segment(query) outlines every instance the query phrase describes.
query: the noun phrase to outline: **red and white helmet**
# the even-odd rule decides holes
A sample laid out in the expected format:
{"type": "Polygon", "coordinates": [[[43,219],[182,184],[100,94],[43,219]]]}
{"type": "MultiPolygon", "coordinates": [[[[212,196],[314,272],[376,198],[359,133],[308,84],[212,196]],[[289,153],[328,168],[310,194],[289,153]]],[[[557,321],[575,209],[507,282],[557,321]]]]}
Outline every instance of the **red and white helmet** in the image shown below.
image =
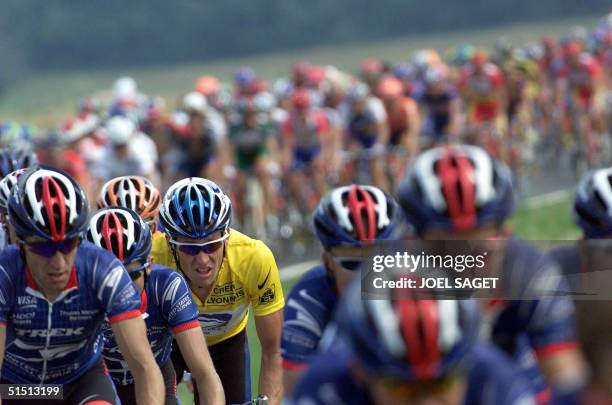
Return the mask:
{"type": "Polygon", "coordinates": [[[71,177],[67,174],[58,170],[45,167],[37,167],[27,171],[20,177],[17,185],[10,196],[8,206],[9,221],[20,238],[35,236],[49,241],[58,242],[78,237],[85,231],[89,212],[87,198],[81,186],[71,177]]]}
{"type": "Polygon", "coordinates": [[[418,155],[399,188],[399,201],[409,222],[421,233],[430,228],[439,228],[456,231],[469,230],[490,223],[501,223],[510,216],[514,208],[514,198],[511,173],[507,167],[493,158],[481,147],[466,145],[454,145],[452,146],[433,148],[418,155]]]}
{"type": "Polygon", "coordinates": [[[339,187],[328,192],[321,200],[314,213],[313,220],[316,234],[322,244],[326,249],[336,246],[360,246],[365,242],[379,240],[391,239],[396,236],[396,231],[403,222],[399,207],[391,196],[374,186],[358,185],[352,185],[339,187]]]}

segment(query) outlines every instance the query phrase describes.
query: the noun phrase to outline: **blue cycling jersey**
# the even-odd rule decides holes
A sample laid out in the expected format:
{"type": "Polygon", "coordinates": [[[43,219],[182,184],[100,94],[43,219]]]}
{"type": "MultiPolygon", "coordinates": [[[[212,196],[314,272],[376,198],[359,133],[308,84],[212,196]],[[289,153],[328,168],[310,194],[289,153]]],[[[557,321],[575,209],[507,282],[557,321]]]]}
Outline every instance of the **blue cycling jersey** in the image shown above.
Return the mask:
{"type": "MultiPolygon", "coordinates": [[[[374,403],[368,391],[369,382],[365,384],[356,380],[353,372],[355,368],[355,359],[346,345],[335,345],[332,349],[314,358],[311,367],[300,381],[297,387],[291,405],[335,405],[339,404],[366,405],[374,403]]],[[[518,371],[509,359],[498,350],[491,346],[479,344],[473,351],[471,360],[467,366],[467,388],[463,403],[467,405],[530,405],[535,404],[529,385],[520,375],[518,371]]]]}
{"type": "Polygon", "coordinates": [[[516,300],[523,294],[527,294],[539,285],[548,283],[548,288],[559,291],[566,290],[565,281],[560,275],[559,268],[556,263],[528,242],[513,238],[508,241],[507,248],[502,267],[501,281],[503,291],[500,299],[489,302],[483,312],[483,335],[513,358],[522,370],[524,375],[532,384],[533,390],[543,398],[551,394],[547,390],[541,373],[538,366],[538,360],[575,346],[576,342],[574,326],[574,306],[571,298],[563,296],[552,296],[533,299],[516,300]]]}
{"type": "Polygon", "coordinates": [[[140,316],[140,301],[136,287],[119,261],[109,252],[85,241],[78,247],[73,269],[64,291],[51,303],[38,288],[17,247],[11,246],[0,253],[0,323],[6,326],[6,344],[1,373],[3,379],[16,383],[44,383],[67,384],[77,379],[88,371],[99,359],[103,346],[101,328],[106,315],[111,323],[140,316]]]}
{"type": "MultiPolygon", "coordinates": [[[[176,334],[189,329],[200,327],[197,307],[193,301],[187,283],[179,273],[166,267],[156,265],[147,277],[145,287],[141,295],[141,310],[146,323],[148,340],[158,365],[163,366],[170,358],[172,347],[172,334],[176,334]]],[[[106,322],[103,331],[105,346],[103,352],[104,359],[108,367],[111,377],[116,384],[125,385],[133,384],[134,380],[118,347],[110,325],[106,322]]]]}
{"type": "Polygon", "coordinates": [[[327,273],[323,266],[318,266],[306,272],[293,288],[288,296],[284,310],[284,318],[281,341],[281,354],[283,358],[283,367],[289,369],[300,369],[306,366],[310,359],[316,352],[324,330],[331,319],[338,297],[334,281],[327,273]]]}

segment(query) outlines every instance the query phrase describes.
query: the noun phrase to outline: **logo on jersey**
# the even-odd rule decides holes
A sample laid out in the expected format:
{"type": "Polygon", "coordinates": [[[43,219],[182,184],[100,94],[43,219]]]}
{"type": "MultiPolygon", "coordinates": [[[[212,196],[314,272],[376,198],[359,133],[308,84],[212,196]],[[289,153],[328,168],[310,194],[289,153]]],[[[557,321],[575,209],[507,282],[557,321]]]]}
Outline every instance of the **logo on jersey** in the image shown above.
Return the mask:
{"type": "Polygon", "coordinates": [[[84,327],[79,327],[77,328],[63,328],[41,329],[16,329],[15,331],[16,335],[20,336],[33,337],[61,337],[76,336],[80,336],[84,334],[84,327]]]}
{"type": "Polygon", "coordinates": [[[121,266],[117,266],[110,271],[105,277],[102,283],[102,285],[98,292],[98,299],[103,302],[103,296],[105,289],[110,289],[110,294],[108,298],[107,297],[107,302],[112,302],[120,283],[122,276],[125,271],[121,266]]]}
{"type": "Polygon", "coordinates": [[[175,301],[178,290],[181,283],[181,282],[180,278],[176,277],[170,284],[166,289],[164,292],[163,296],[162,301],[167,301],[171,304],[175,301]]]}
{"type": "Polygon", "coordinates": [[[214,331],[223,330],[232,318],[232,313],[209,313],[207,314],[199,314],[198,319],[202,329],[205,333],[214,331]]]}
{"type": "Polygon", "coordinates": [[[53,360],[65,357],[71,353],[80,350],[87,344],[87,340],[83,340],[79,342],[71,344],[53,345],[49,346],[41,345],[32,345],[22,341],[19,339],[15,339],[12,343],[15,347],[24,351],[38,351],[41,357],[35,356],[37,357],[28,358],[20,356],[15,356],[27,361],[44,361],[53,360]]]}
{"type": "Polygon", "coordinates": [[[233,282],[230,282],[225,284],[214,287],[212,292],[205,303],[209,306],[223,306],[236,303],[239,299],[245,296],[244,288],[236,288],[233,282]]]}
{"type": "Polygon", "coordinates": [[[19,296],[17,297],[18,305],[21,306],[36,306],[37,304],[37,300],[35,297],[29,296],[19,296]]]}
{"type": "Polygon", "coordinates": [[[271,285],[271,286],[267,288],[259,298],[259,303],[262,304],[267,304],[275,301],[275,285],[271,285]]]}
{"type": "Polygon", "coordinates": [[[265,285],[269,278],[270,274],[271,271],[269,270],[267,275],[263,282],[262,283],[257,285],[258,289],[261,290],[265,285]]]}

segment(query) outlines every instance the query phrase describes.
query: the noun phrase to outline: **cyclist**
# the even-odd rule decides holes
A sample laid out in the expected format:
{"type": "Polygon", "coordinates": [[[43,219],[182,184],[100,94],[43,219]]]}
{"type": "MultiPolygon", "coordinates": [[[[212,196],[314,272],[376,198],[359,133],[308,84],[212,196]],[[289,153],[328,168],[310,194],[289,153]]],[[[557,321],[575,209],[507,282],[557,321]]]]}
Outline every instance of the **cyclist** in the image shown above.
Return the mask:
{"type": "Polygon", "coordinates": [[[453,139],[457,139],[459,132],[461,105],[457,92],[444,70],[438,67],[431,67],[426,70],[424,75],[425,81],[425,88],[422,96],[419,101],[425,110],[425,118],[423,126],[423,134],[421,146],[427,148],[434,146],[442,142],[447,142],[453,139]]]}
{"type": "Polygon", "coordinates": [[[557,92],[558,97],[557,104],[562,115],[576,130],[573,134],[578,137],[577,141],[587,145],[589,163],[593,165],[597,163],[597,153],[599,145],[598,135],[603,129],[603,105],[604,86],[600,64],[591,54],[582,51],[582,46],[579,42],[570,40],[563,47],[564,56],[563,63],[558,71],[557,92]]]}
{"type": "Polygon", "coordinates": [[[7,245],[15,242],[15,238],[11,233],[12,230],[8,222],[8,197],[13,186],[22,170],[34,165],[38,162],[36,155],[27,148],[21,146],[12,149],[0,148],[0,179],[2,180],[0,188],[0,249],[6,247],[7,245]]]}
{"type": "Polygon", "coordinates": [[[275,133],[276,131],[268,115],[260,110],[258,103],[258,96],[252,99],[242,98],[238,103],[237,107],[238,113],[235,120],[230,126],[229,138],[234,154],[234,161],[238,170],[236,178],[236,195],[240,197],[242,209],[238,216],[241,224],[245,224],[245,215],[253,215],[244,209],[247,198],[247,179],[248,175],[254,175],[260,185],[263,192],[264,201],[259,201],[257,224],[262,232],[266,225],[265,220],[268,214],[274,215],[277,211],[276,203],[269,168],[271,157],[275,155],[277,149],[275,133]]]}
{"type": "Polygon", "coordinates": [[[335,318],[338,325],[339,337],[330,349],[315,359],[298,386],[292,403],[296,405],[342,404],[361,405],[403,404],[488,405],[528,405],[535,404],[528,385],[508,358],[493,347],[477,342],[478,310],[476,302],[471,300],[434,300],[415,297],[405,290],[390,290],[385,299],[361,300],[359,280],[355,280],[344,295],[335,318]]]}
{"type": "MultiPolygon", "coordinates": [[[[64,397],[62,404],[115,404],[115,393],[101,357],[103,342],[101,331],[103,320],[107,316],[120,348],[134,377],[138,402],[144,404],[163,404],[163,380],[149,346],[141,344],[146,338],[144,321],[140,317],[140,301],[137,290],[120,262],[108,252],[80,239],[87,226],[88,208],[84,192],[72,178],[61,172],[45,168],[32,168],[21,176],[9,199],[9,219],[19,240],[18,245],[9,247],[0,254],[0,357],[1,384],[62,384],[64,397]]],[[[20,402],[4,399],[5,404],[20,402]]],[[[47,401],[29,401],[30,405],[47,401]]]]}
{"type": "Polygon", "coordinates": [[[312,107],[312,98],[308,89],[296,89],[292,96],[292,109],[290,115],[280,128],[282,161],[287,177],[289,187],[301,212],[306,215],[310,210],[310,206],[314,204],[314,200],[323,194],[327,186],[325,176],[325,164],[333,161],[333,141],[329,135],[330,125],[327,116],[322,110],[312,107]],[[307,179],[312,180],[316,197],[308,198],[307,193],[307,179]]]}
{"type": "Polygon", "coordinates": [[[98,208],[109,207],[123,207],[128,208],[136,212],[145,222],[149,226],[150,230],[153,234],[162,234],[157,229],[157,217],[161,201],[161,195],[159,191],[147,177],[129,175],[114,178],[103,184],[97,204],[98,208]]]}
{"type": "Polygon", "coordinates": [[[362,61],[360,67],[360,76],[363,81],[369,86],[371,92],[375,93],[380,81],[384,74],[387,69],[383,61],[379,59],[375,58],[369,58],[362,61]]]}
{"type": "Polygon", "coordinates": [[[481,300],[488,327],[483,333],[493,342],[513,357],[534,384],[541,402],[545,404],[552,394],[553,400],[563,400],[576,394],[584,380],[584,360],[575,340],[573,324],[574,309],[571,300],[562,296],[558,296],[526,300],[510,300],[524,295],[526,286],[535,286],[545,279],[557,281],[550,287],[556,290],[564,288],[564,280],[558,276],[559,270],[556,264],[527,242],[511,237],[505,223],[514,209],[514,191],[510,173],[507,167],[476,146],[457,145],[431,149],[419,155],[400,186],[399,201],[409,222],[413,225],[417,234],[424,240],[475,240],[498,239],[505,241],[496,245],[498,261],[491,273],[498,274],[502,285],[499,299],[481,300]],[[541,381],[540,371],[552,392],[541,381]]]}
{"type": "Polygon", "coordinates": [[[130,119],[120,116],[115,116],[108,120],[105,125],[104,129],[109,142],[103,158],[98,166],[94,168],[95,177],[102,181],[119,176],[133,174],[158,179],[156,167],[157,155],[157,150],[154,143],[148,136],[143,134],[138,131],[135,125],[130,119]]]}
{"type": "MultiPolygon", "coordinates": [[[[609,269],[610,255],[610,241],[612,237],[612,167],[596,170],[584,176],[577,189],[574,201],[574,217],[582,232],[582,239],[575,244],[553,250],[551,254],[557,261],[568,278],[572,291],[579,287],[587,272],[602,272],[609,269]]],[[[608,390],[607,397],[609,401],[612,396],[612,386],[606,374],[610,363],[610,335],[602,318],[595,315],[600,307],[603,311],[599,315],[609,317],[609,305],[607,301],[596,302],[592,300],[586,301],[576,300],[578,325],[585,329],[580,331],[586,357],[592,370],[590,385],[586,388],[582,398],[584,404],[600,402],[586,400],[598,392],[608,390]]]]}
{"type": "Polygon", "coordinates": [[[182,98],[182,109],[189,116],[185,134],[177,139],[184,155],[178,169],[186,176],[201,176],[221,178],[221,168],[228,159],[227,142],[227,127],[221,115],[208,105],[206,98],[199,92],[190,92],[182,98]]]}
{"type": "Polygon", "coordinates": [[[391,240],[399,236],[403,220],[399,206],[390,195],[373,186],[348,185],[333,189],[324,196],[315,211],[313,216],[314,230],[324,250],[321,256],[322,263],[305,273],[292,289],[288,296],[285,308],[281,346],[281,352],[283,359],[283,382],[286,395],[291,395],[298,379],[304,372],[317,351],[323,332],[330,321],[339,296],[358,272],[363,260],[362,251],[367,244],[380,240],[391,240]]]}
{"type": "Polygon", "coordinates": [[[14,229],[10,224],[8,218],[8,201],[12,190],[16,184],[19,177],[28,169],[24,168],[25,169],[19,169],[5,176],[0,182],[0,210],[1,240],[0,248],[3,249],[9,245],[17,243],[17,238],[14,229]]]}
{"type": "MultiPolygon", "coordinates": [[[[136,286],[141,298],[141,311],[147,327],[147,337],[164,378],[165,386],[165,405],[178,404],[175,372],[170,359],[173,335],[189,366],[192,374],[200,387],[203,394],[200,398],[200,404],[225,404],[224,397],[219,378],[214,369],[198,320],[198,310],[192,299],[187,284],[181,275],[168,268],[151,264],[149,256],[152,245],[151,231],[146,223],[131,209],[120,207],[102,209],[94,213],[89,222],[89,226],[86,236],[88,240],[98,246],[111,252],[122,262],[136,286]]],[[[134,381],[112,331],[106,323],[103,329],[104,345],[103,356],[122,403],[127,404],[135,403],[134,381]]]]}
{"type": "Polygon", "coordinates": [[[382,101],[385,107],[390,134],[388,147],[390,154],[388,161],[391,173],[391,179],[394,183],[390,186],[395,189],[401,178],[410,159],[414,158],[418,152],[419,148],[421,125],[421,120],[416,102],[411,98],[405,96],[402,83],[397,79],[391,76],[382,78],[377,89],[377,95],[382,101]]]}
{"type": "Polygon", "coordinates": [[[27,168],[36,164],[38,160],[35,154],[27,148],[21,147],[8,149],[6,148],[0,148],[0,178],[3,178],[18,169],[27,168]]]}
{"type": "Polygon", "coordinates": [[[459,87],[462,98],[465,104],[467,125],[469,130],[474,131],[477,137],[476,143],[483,146],[497,158],[505,159],[506,155],[501,139],[506,129],[504,114],[506,110],[506,99],[504,84],[504,75],[498,66],[489,61],[488,54],[482,50],[474,52],[470,64],[463,68],[459,80],[459,87]]]}
{"type": "MultiPolygon", "coordinates": [[[[199,321],[206,337],[212,359],[221,380],[228,403],[241,403],[250,399],[249,353],[246,338],[246,329],[249,307],[253,310],[257,334],[263,350],[259,378],[259,392],[269,396],[271,404],[279,404],[282,389],[280,339],[284,298],[277,267],[273,255],[263,242],[255,240],[229,227],[232,214],[231,201],[214,182],[200,178],[189,178],[180,181],[171,186],[164,196],[159,216],[168,244],[161,249],[152,251],[154,262],[178,270],[186,279],[199,310],[199,321]]],[[[174,352],[173,357],[175,369],[179,377],[187,367],[179,352],[174,352]]]]}

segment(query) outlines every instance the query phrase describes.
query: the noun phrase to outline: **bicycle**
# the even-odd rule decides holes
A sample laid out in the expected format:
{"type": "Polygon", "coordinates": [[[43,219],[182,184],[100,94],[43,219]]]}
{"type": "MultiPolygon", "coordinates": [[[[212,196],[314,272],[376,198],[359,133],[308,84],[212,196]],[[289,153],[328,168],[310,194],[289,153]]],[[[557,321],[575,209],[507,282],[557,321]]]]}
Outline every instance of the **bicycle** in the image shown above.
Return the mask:
{"type": "Polygon", "coordinates": [[[259,395],[258,397],[249,401],[243,403],[237,404],[230,404],[233,405],[268,405],[269,401],[268,397],[265,395],[259,395]]]}

